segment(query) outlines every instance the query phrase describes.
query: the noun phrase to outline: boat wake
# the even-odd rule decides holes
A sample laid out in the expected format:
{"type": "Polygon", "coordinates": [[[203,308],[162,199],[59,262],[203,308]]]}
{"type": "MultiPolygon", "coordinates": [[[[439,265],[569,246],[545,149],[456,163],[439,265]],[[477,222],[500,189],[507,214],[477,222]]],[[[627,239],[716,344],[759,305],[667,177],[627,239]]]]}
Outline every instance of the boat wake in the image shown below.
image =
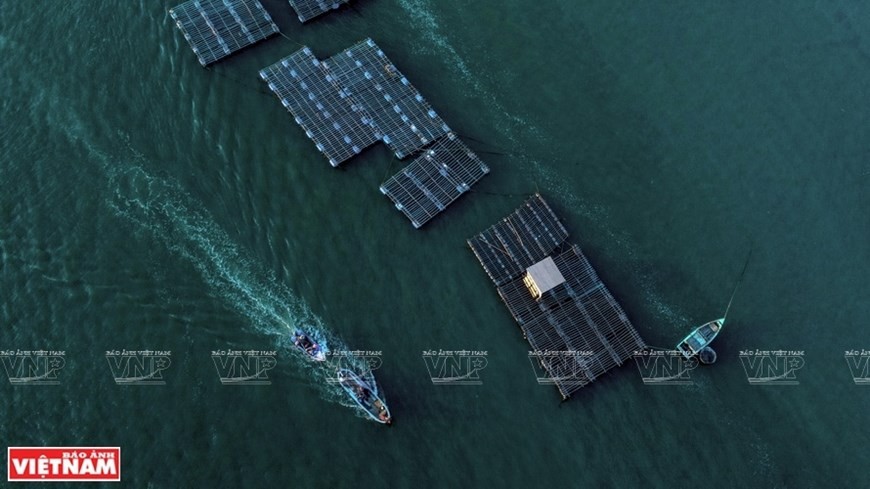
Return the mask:
{"type": "MultiPolygon", "coordinates": [[[[364,373],[368,367],[363,360],[337,356],[320,365],[309,361],[293,344],[292,331],[302,329],[325,349],[331,351],[349,351],[343,341],[326,328],[322,320],[312,312],[306,303],[245,253],[214,220],[203,206],[194,199],[175,180],[154,175],[147,170],[145,157],[127,144],[123,157],[112,156],[95,145],[80,122],[74,117],[63,126],[71,143],[83,145],[91,157],[96,160],[108,179],[105,204],[117,216],[133,225],[134,233],[156,240],[172,252],[191,263],[208,287],[211,295],[232,308],[259,332],[272,336],[277,351],[289,351],[297,370],[305,372],[308,382],[316,388],[324,399],[352,408],[357,416],[366,417],[365,413],[346,395],[334,378],[339,365],[364,373]]],[[[119,132],[118,138],[126,143],[127,136],[119,132]]]]}
{"type": "Polygon", "coordinates": [[[287,335],[293,327],[321,330],[324,326],[303,302],[256,264],[243,252],[200,206],[195,203],[175,182],[149,174],[143,167],[135,165],[125,165],[119,170],[113,170],[109,176],[109,187],[112,194],[105,200],[108,207],[117,215],[134,224],[137,230],[146,232],[158,240],[171,251],[189,261],[200,274],[214,296],[218,297],[246,318],[260,331],[268,334],[287,335]]]}

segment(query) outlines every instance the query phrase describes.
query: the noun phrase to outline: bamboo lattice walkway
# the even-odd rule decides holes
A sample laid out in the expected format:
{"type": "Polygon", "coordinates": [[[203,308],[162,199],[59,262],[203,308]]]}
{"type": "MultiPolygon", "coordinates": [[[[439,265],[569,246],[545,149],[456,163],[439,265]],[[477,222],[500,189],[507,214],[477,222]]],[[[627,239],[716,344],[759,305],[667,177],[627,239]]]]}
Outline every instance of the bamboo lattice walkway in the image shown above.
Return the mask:
{"type": "Polygon", "coordinates": [[[434,217],[471,188],[470,187],[489,172],[489,168],[451,132],[448,135],[438,140],[420,156],[405,168],[381,185],[380,190],[392,200],[397,208],[410,219],[415,228],[419,228],[434,217]]]}
{"type": "Polygon", "coordinates": [[[305,22],[326,13],[331,10],[337,9],[343,4],[347,3],[350,0],[289,0],[289,2],[299,18],[300,22],[305,22]]]}
{"type": "Polygon", "coordinates": [[[278,32],[278,28],[258,0],[190,0],[170,9],[169,13],[193,50],[202,66],[206,66],[244,48],[262,40],[278,32]]]}
{"type": "Polygon", "coordinates": [[[631,324],[621,307],[612,296],[578,246],[573,245],[553,256],[553,260],[566,281],[535,301],[523,281],[526,268],[546,257],[562,245],[567,236],[567,231],[540,195],[535,195],[511,215],[482,233],[468,240],[469,245],[496,286],[500,296],[517,322],[535,352],[584,352],[569,361],[563,356],[543,357],[540,362],[565,399],[610,369],[622,364],[636,352],[645,348],[645,343],[631,324]]]}
{"type": "Polygon", "coordinates": [[[567,239],[568,232],[548,205],[539,194],[524,203],[521,207],[498,223],[469,240],[469,244],[486,271],[497,287],[523,274],[527,268],[546,257],[567,239]]]}

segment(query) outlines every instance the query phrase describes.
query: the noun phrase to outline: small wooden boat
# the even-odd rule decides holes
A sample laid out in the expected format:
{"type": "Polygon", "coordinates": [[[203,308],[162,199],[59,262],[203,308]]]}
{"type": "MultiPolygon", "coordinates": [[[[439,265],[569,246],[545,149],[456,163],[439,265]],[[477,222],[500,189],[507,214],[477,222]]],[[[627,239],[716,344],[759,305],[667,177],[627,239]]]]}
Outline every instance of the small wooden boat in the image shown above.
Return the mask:
{"type": "Polygon", "coordinates": [[[734,287],[723,317],[709,322],[698,327],[680,342],[676,345],[676,350],[680,352],[687,360],[699,354],[699,360],[705,364],[711,364],[715,362],[717,357],[716,352],[709,346],[719,333],[724,325],[727,316],[737,292],[745,274],[752,255],[752,248],[750,248],[743,266],[743,268],[734,287]]]}
{"type": "Polygon", "coordinates": [[[696,355],[709,345],[713,341],[720,331],[724,324],[725,317],[708,322],[698,327],[694,330],[677,345],[676,349],[687,359],[691,358],[696,355]]]}
{"type": "Polygon", "coordinates": [[[309,357],[315,361],[321,362],[326,360],[326,353],[323,348],[307,335],[298,330],[294,332],[294,345],[309,357]]]}
{"type": "Polygon", "coordinates": [[[342,387],[348,394],[371,418],[380,423],[389,425],[393,422],[388,408],[385,403],[377,394],[377,390],[364,381],[353,371],[346,369],[339,369],[337,373],[339,382],[342,387]]]}

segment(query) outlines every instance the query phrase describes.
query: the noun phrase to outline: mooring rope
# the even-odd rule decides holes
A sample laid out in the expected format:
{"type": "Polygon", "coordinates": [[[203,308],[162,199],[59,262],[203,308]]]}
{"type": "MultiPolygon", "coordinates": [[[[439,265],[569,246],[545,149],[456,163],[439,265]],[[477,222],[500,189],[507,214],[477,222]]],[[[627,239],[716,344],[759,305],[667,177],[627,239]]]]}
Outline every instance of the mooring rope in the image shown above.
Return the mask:
{"type": "Polygon", "coordinates": [[[754,247],[754,243],[750,248],[742,270],[737,282],[735,285],[730,298],[724,315],[723,316],[723,324],[725,318],[727,318],[728,313],[732,304],[733,300],[742,281],[746,272],[754,247]]]}
{"type": "Polygon", "coordinates": [[[470,193],[507,197],[526,197],[534,195],[534,192],[518,193],[505,193],[486,191],[471,189],[467,191],[470,193]]]}
{"type": "Polygon", "coordinates": [[[281,36],[293,43],[303,48],[307,46],[291,38],[285,34],[279,28],[278,32],[281,36]]]}

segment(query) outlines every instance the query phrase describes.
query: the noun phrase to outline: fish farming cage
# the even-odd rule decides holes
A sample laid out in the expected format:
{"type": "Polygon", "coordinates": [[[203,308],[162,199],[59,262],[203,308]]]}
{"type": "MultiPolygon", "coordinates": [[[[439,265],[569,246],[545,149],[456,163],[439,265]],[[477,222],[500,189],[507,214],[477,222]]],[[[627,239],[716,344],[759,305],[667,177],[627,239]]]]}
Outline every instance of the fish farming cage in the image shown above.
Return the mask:
{"type": "Polygon", "coordinates": [[[196,55],[201,65],[206,66],[279,32],[278,28],[267,11],[263,7],[258,0],[190,0],[170,9],[169,13],[196,55]]]}
{"type": "Polygon", "coordinates": [[[568,232],[550,207],[538,193],[520,206],[515,212],[476,236],[467,241],[488,275],[497,287],[525,273],[526,269],[548,256],[568,238],[568,232]]]}
{"type": "Polygon", "coordinates": [[[405,214],[415,228],[419,228],[444,210],[490,171],[488,166],[482,162],[453,132],[439,139],[406,167],[393,176],[380,186],[381,192],[392,200],[398,210],[405,214]]]}
{"type": "Polygon", "coordinates": [[[371,124],[366,110],[345,93],[334,80],[329,71],[313,54],[309,48],[305,47],[272,65],[260,70],[260,76],[285,107],[293,116],[295,121],[334,167],[359,153],[365,148],[380,140],[381,134],[371,124]]]}
{"type": "Polygon", "coordinates": [[[382,139],[400,160],[450,132],[449,128],[417,90],[371,39],[367,39],[324,61],[337,83],[346,93],[364,106],[372,118],[371,123],[382,135],[382,139]]]}
{"type": "Polygon", "coordinates": [[[372,40],[368,39],[323,61],[318,60],[307,47],[260,71],[260,76],[286,107],[333,166],[337,166],[377,140],[381,140],[401,159],[421,149],[450,132],[449,128],[404,76],[400,73],[372,40]]]}
{"type": "Polygon", "coordinates": [[[299,18],[300,22],[306,22],[328,12],[339,8],[340,6],[349,2],[349,0],[334,0],[330,1],[320,0],[289,0],[289,3],[299,18]]]}
{"type": "Polygon", "coordinates": [[[381,185],[380,189],[411,222],[418,229],[456,200],[489,172],[489,167],[455,135],[422,96],[371,39],[367,39],[321,62],[307,46],[261,70],[260,76],[332,166],[338,166],[378,141],[383,141],[399,159],[423,152],[406,167],[381,185]]]}
{"type": "Polygon", "coordinates": [[[621,365],[646,346],[621,307],[600,279],[588,260],[577,245],[565,245],[567,231],[540,195],[535,195],[512,214],[487,230],[468,240],[469,245],[496,286],[499,295],[520,327],[534,352],[582,352],[569,361],[565,356],[542,357],[541,364],[565,399],[609,370],[621,365]],[[527,270],[550,258],[564,281],[537,296],[528,284],[527,270]]]}

